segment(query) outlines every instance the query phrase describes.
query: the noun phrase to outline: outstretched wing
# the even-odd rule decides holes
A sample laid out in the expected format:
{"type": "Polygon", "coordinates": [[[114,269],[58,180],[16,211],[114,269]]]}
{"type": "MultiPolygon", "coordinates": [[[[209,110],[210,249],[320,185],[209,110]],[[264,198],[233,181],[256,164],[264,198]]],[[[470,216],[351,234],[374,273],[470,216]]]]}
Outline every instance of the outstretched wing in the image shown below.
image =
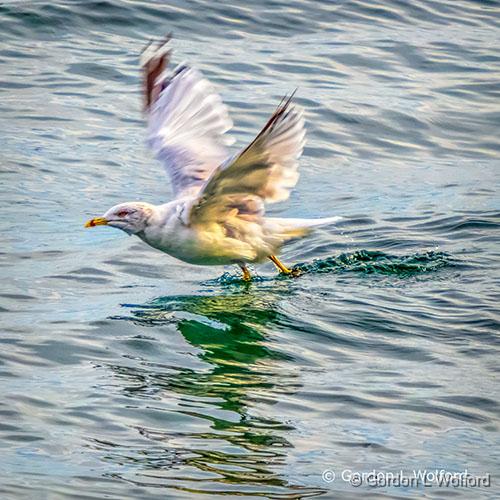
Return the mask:
{"type": "Polygon", "coordinates": [[[295,186],[299,177],[298,168],[298,159],[302,153],[305,140],[305,131],[302,111],[291,103],[293,95],[280,105],[251,144],[235,157],[227,161],[214,171],[191,209],[189,223],[205,221],[223,221],[229,215],[247,219],[253,219],[264,214],[264,202],[271,203],[287,199],[291,188],[295,186]]]}
{"type": "Polygon", "coordinates": [[[224,135],[232,126],[226,107],[219,96],[200,72],[185,65],[178,66],[171,75],[167,74],[166,68],[171,52],[167,41],[156,47],[148,46],[143,53],[141,62],[144,72],[144,84],[145,110],[148,116],[148,143],[169,174],[176,197],[195,195],[206,182],[210,175],[229,155],[225,147],[229,142],[224,135]]]}

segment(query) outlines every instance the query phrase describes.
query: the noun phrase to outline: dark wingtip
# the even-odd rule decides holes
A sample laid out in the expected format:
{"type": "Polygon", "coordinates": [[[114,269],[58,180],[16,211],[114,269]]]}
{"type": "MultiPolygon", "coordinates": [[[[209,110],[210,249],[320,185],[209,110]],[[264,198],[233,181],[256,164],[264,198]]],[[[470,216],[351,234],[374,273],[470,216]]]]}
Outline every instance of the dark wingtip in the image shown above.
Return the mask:
{"type": "Polygon", "coordinates": [[[281,110],[281,111],[285,109],[290,105],[298,90],[297,86],[291,93],[288,97],[287,93],[281,100],[277,108],[277,112],[281,110]]]}
{"type": "Polygon", "coordinates": [[[289,96],[285,95],[281,100],[279,104],[273,114],[268,121],[262,130],[261,134],[270,128],[274,126],[274,125],[278,120],[287,110],[292,102],[295,95],[299,88],[295,88],[293,92],[289,96]]]}
{"type": "Polygon", "coordinates": [[[151,50],[152,53],[150,57],[145,56],[145,60],[142,64],[144,71],[144,108],[147,112],[158,96],[161,90],[156,83],[157,78],[165,69],[168,64],[170,58],[171,52],[170,48],[165,49],[171,40],[173,35],[170,31],[162,40],[157,43],[155,48],[151,49],[151,46],[156,42],[152,38],[142,51],[141,55],[144,57],[145,52],[151,50]]]}

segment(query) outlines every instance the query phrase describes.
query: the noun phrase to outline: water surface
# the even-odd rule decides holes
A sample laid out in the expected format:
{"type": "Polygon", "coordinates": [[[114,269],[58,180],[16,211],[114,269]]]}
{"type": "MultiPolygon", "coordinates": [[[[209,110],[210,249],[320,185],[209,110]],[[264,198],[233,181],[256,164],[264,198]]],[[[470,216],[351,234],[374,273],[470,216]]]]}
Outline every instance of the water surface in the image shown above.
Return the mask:
{"type": "Polygon", "coordinates": [[[243,495],[247,498],[359,498],[496,498],[498,494],[499,446],[498,368],[500,100],[500,3],[493,1],[435,0],[369,2],[353,1],[228,2],[220,6],[206,0],[176,1],[4,1],[0,6],[1,291],[0,378],[0,498],[187,498],[243,495]],[[284,94],[298,87],[297,100],[306,110],[308,141],[301,163],[301,179],[290,200],[269,210],[274,215],[297,217],[342,215],[345,219],[285,248],[282,259],[304,271],[298,279],[277,278],[271,264],[257,267],[258,280],[246,286],[233,269],[196,267],[181,263],[111,229],[83,230],[83,222],[118,202],[138,199],[162,204],[172,193],[160,166],[146,149],[137,58],[147,39],[173,31],[176,62],[190,61],[208,76],[230,108],[239,147],[251,140],[284,94]],[[340,479],[341,471],[437,469],[493,475],[491,488],[356,488],[340,479]],[[325,468],[337,472],[333,483],[321,478],[325,468]]]}

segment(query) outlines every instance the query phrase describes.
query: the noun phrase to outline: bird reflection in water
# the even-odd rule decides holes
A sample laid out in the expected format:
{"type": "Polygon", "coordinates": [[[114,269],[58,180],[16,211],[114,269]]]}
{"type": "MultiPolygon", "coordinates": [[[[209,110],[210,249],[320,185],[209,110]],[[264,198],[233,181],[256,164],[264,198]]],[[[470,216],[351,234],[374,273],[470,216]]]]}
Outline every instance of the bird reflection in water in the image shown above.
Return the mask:
{"type": "MultiPolygon", "coordinates": [[[[262,416],[263,405],[259,405],[259,417],[253,409],[260,401],[269,404],[279,399],[279,393],[291,393],[300,386],[294,375],[285,365],[292,358],[272,345],[266,332],[274,324],[279,323],[281,315],[275,305],[281,293],[290,293],[284,283],[276,283],[270,293],[239,287],[218,295],[174,296],[161,297],[141,306],[127,305],[132,314],[113,319],[131,320],[138,325],[151,328],[174,324],[187,342],[200,350],[198,356],[204,366],[199,369],[182,366],[163,370],[156,365],[146,362],[137,370],[128,366],[112,366],[128,384],[123,387],[124,392],[131,391],[134,398],[140,390],[143,397],[168,397],[177,394],[182,402],[175,410],[178,415],[175,428],[150,429],[138,423],[137,430],[152,443],[152,450],[146,449],[128,451],[127,461],[141,466],[132,476],[127,473],[125,479],[137,485],[173,488],[191,492],[228,493],[228,487],[235,493],[286,498],[303,498],[323,493],[321,489],[292,484],[293,479],[280,476],[274,471],[286,465],[286,449],[292,446],[285,436],[295,429],[291,425],[273,417],[262,416]],[[183,431],[183,416],[201,419],[208,423],[200,433],[200,426],[193,432],[188,424],[183,431]],[[185,471],[192,471],[188,478],[185,471]]],[[[123,463],[125,457],[115,457],[123,463]]]]}

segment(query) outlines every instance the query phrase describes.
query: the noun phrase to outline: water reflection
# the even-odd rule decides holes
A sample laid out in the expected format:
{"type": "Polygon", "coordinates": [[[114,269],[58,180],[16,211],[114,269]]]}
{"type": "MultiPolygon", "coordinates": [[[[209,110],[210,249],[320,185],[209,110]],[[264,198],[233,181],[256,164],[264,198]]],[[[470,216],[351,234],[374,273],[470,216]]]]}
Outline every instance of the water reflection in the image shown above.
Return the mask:
{"type": "Polygon", "coordinates": [[[127,320],[146,328],[173,324],[190,345],[200,349],[198,357],[203,363],[203,368],[188,368],[181,366],[168,370],[142,363],[139,369],[115,365],[111,368],[124,380],[123,393],[137,401],[138,391],[143,399],[144,408],[148,407],[148,395],[154,402],[156,398],[178,396],[179,403],[175,410],[178,415],[202,420],[206,424],[193,430],[183,425],[182,430],[169,428],[149,428],[142,424],[136,426],[137,431],[152,443],[152,448],[127,450],[128,458],[114,450],[115,459],[121,463],[125,460],[140,466],[133,474],[117,475],[137,485],[175,488],[187,491],[208,491],[212,494],[244,493],[253,495],[292,498],[311,496],[323,493],[320,489],[303,488],[276,474],[273,470],[286,464],[287,449],[293,445],[284,437],[295,429],[288,423],[255,412],[259,400],[270,402],[281,392],[292,392],[298,387],[298,381],[286,368],[286,362],[293,359],[272,345],[266,332],[281,317],[275,303],[287,289],[286,284],[277,282],[271,294],[245,286],[230,287],[223,293],[211,295],[161,297],[143,305],[125,305],[131,314],[114,319],[127,320]]]}

